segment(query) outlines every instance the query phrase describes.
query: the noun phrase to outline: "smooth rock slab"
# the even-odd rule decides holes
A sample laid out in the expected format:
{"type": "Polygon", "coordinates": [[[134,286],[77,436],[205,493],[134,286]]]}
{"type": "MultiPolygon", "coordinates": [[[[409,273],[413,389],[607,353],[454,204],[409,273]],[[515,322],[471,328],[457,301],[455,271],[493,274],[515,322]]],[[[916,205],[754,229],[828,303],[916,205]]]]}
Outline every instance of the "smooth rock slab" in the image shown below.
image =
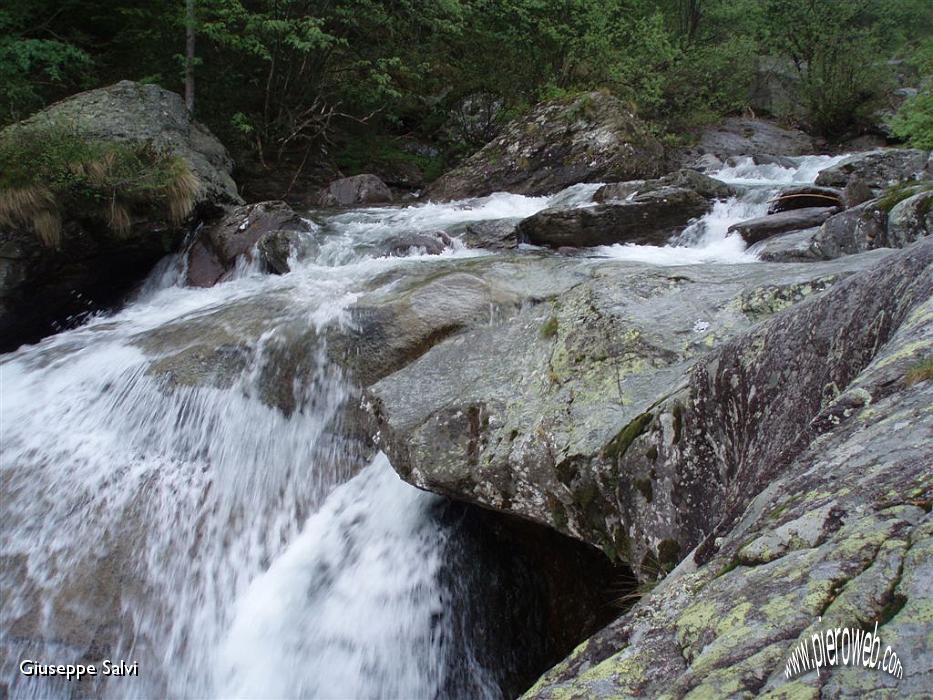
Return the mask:
{"type": "Polygon", "coordinates": [[[627,263],[603,263],[592,266],[593,277],[543,304],[523,307],[506,321],[450,336],[405,367],[371,386],[367,392],[383,447],[401,476],[417,486],[524,517],[596,545],[648,576],[671,567],[709,532],[711,514],[720,514],[730,499],[748,495],[739,485],[739,472],[749,488],[778,454],[794,441],[818,409],[824,386],[849,376],[826,358],[858,346],[838,362],[860,365],[866,330],[853,330],[891,315],[917,295],[907,290],[917,273],[905,267],[884,284],[907,285],[895,293],[856,287],[858,293],[831,293],[852,272],[877,268],[887,253],[876,252],[825,263],[663,268],[627,263]],[[716,353],[713,349],[770,316],[759,335],[742,341],[763,349],[782,343],[780,362],[754,367],[755,376],[726,364],[732,350],[716,353]],[[816,316],[792,317],[778,313],[828,288],[820,313],[833,313],[833,325],[816,316]],[[808,402],[778,392],[789,382],[807,386],[808,402]],[[837,349],[827,348],[832,338],[850,327],[837,349]],[[795,376],[803,362],[812,375],[795,376]],[[758,429],[764,415],[769,429],[758,429]]]}

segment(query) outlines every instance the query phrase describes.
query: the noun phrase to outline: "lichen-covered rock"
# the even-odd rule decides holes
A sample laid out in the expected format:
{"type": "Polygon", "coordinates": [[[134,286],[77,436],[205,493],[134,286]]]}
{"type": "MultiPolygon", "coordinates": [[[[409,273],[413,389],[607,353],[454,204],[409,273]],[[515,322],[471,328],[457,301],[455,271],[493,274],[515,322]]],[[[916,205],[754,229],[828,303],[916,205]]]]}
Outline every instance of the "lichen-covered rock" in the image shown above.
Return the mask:
{"type": "Polygon", "coordinates": [[[261,255],[271,271],[281,274],[288,271],[289,241],[298,246],[301,241],[299,235],[308,233],[310,226],[283,201],[269,201],[232,208],[218,221],[203,228],[187,252],[188,262],[187,280],[189,285],[205,287],[213,286],[232,270],[240,256],[251,256],[255,245],[260,244],[261,255]],[[290,232],[289,236],[282,237],[282,232],[290,232]]]}
{"type": "MultiPolygon", "coordinates": [[[[929,378],[916,380],[911,370],[933,354],[933,245],[927,242],[885,259],[878,269],[853,276],[816,299],[789,310],[732,342],[703,363],[721,377],[716,399],[724,403],[719,417],[733,424],[734,437],[709,455],[725,461],[717,479],[732,480],[733,505],[712,515],[706,537],[674,572],[624,616],[579,646],[573,654],[542,677],[524,697],[547,699],[618,697],[927,697],[933,680],[933,661],[929,641],[933,599],[929,586],[920,583],[933,572],[933,498],[929,475],[930,424],[933,419],[933,386],[929,378]],[[793,649],[817,632],[843,627],[873,630],[877,622],[882,651],[888,644],[903,662],[903,678],[892,677],[879,668],[841,667],[785,672],[793,649]],[[770,455],[748,449],[759,437],[743,430],[758,416],[767,416],[767,430],[756,431],[768,443],[775,424],[795,424],[796,434],[770,455]],[[791,360],[791,356],[816,338],[818,347],[791,360]],[[837,317],[840,301],[846,308],[842,318],[837,317]],[[782,383],[783,371],[794,379],[782,383]]],[[[704,391],[698,374],[690,389],[704,391]]],[[[697,366],[705,382],[712,376],[697,366]]]]}
{"type": "Polygon", "coordinates": [[[917,240],[933,233],[933,190],[928,190],[911,196],[895,205],[890,211],[887,224],[887,239],[890,247],[904,247],[917,240]]]}
{"type": "Polygon", "coordinates": [[[826,220],[812,239],[813,250],[821,257],[828,259],[889,246],[887,232],[888,214],[878,200],[871,200],[834,215],[826,220]]]}
{"type": "Polygon", "coordinates": [[[492,141],[453,170],[445,174],[426,189],[425,197],[435,200],[447,200],[486,195],[498,191],[535,195],[554,193],[572,184],[605,180],[626,180],[658,176],[662,171],[663,147],[642,122],[616,98],[598,91],[570,98],[553,100],[539,104],[528,114],[513,121],[492,141]]]}
{"type": "MultiPolygon", "coordinates": [[[[533,520],[603,548],[609,554],[629,562],[646,577],[671,567],[709,531],[708,514],[720,512],[738,486],[734,477],[775,456],[798,435],[809,408],[780,403],[764,391],[772,375],[755,379],[755,394],[740,399],[704,389],[694,363],[754,323],[836,284],[854,271],[877,267],[887,253],[876,252],[826,263],[662,268],[609,261],[588,268],[593,277],[544,304],[525,306],[501,324],[478,327],[439,342],[412,363],[368,388],[383,447],[402,477],[419,486],[533,520]],[[716,423],[734,408],[738,424],[716,423]],[[770,416],[768,430],[759,430],[762,415],[770,416]]],[[[809,345],[804,349],[783,340],[789,357],[766,368],[777,376],[791,371],[805,355],[808,361],[831,351],[799,322],[793,328],[809,345]]],[[[849,293],[842,304],[834,294],[835,325],[823,322],[819,336],[828,342],[838,324],[855,324],[858,313],[874,319],[861,294],[849,293]]],[[[744,375],[738,370],[727,376],[727,359],[735,349],[714,355],[709,372],[720,362],[723,393],[744,375]]],[[[912,295],[901,289],[896,302],[881,293],[871,298],[875,305],[907,304],[912,295]]],[[[814,377],[816,403],[833,377],[814,377]]],[[[788,373],[775,386],[794,381],[788,373]]]]}
{"type": "Polygon", "coordinates": [[[839,210],[835,207],[809,207],[800,209],[792,209],[744,221],[730,226],[727,231],[739,233],[747,243],[754,244],[772,236],[790,231],[796,231],[811,228],[821,224],[839,210]]]}
{"type": "MultiPolygon", "coordinates": [[[[64,222],[58,248],[43,246],[32,229],[0,229],[0,350],[9,350],[24,342],[33,342],[74,318],[116,304],[165,254],[174,250],[185,237],[188,226],[169,226],[164,217],[136,216],[125,234],[115,235],[106,225],[78,218],[64,222]]],[[[156,149],[182,158],[199,181],[190,224],[214,215],[221,207],[242,202],[231,174],[233,163],[222,144],[201,124],[189,121],[181,96],[156,86],[123,81],[110,86],[84,92],[52,105],[9,130],[52,123],[64,125],[90,139],[151,145],[156,149]]]]}
{"type": "Polygon", "coordinates": [[[556,209],[546,209],[522,221],[516,230],[521,241],[552,247],[585,247],[623,243],[663,245],[669,238],[683,230],[691,220],[706,213],[712,207],[709,201],[691,189],[676,187],[664,187],[637,194],[628,200],[605,203],[590,207],[556,209]]]}
{"type": "Polygon", "coordinates": [[[335,180],[320,192],[317,199],[317,204],[322,207],[353,206],[388,203],[392,201],[392,194],[388,187],[378,176],[370,174],[360,174],[335,180]]]}
{"type": "Polygon", "coordinates": [[[819,186],[845,187],[850,177],[855,175],[872,189],[881,189],[892,184],[912,179],[929,178],[931,174],[928,169],[929,154],[921,150],[913,149],[880,149],[852,155],[835,165],[823,170],[818,174],[815,184],[819,186]]]}

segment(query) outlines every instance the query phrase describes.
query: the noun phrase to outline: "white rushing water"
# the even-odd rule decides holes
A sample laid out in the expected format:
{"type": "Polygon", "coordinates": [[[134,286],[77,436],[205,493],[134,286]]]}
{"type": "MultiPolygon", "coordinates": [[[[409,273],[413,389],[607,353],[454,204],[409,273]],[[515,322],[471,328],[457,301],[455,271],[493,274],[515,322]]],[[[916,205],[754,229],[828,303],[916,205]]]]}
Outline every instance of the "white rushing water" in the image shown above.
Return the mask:
{"type": "Polygon", "coordinates": [[[613,258],[662,265],[698,264],[715,262],[737,264],[756,262],[757,258],[746,251],[746,244],[738,234],[729,234],[727,229],[735,223],[766,215],[769,202],[783,187],[813,183],[820,170],[827,168],[842,160],[846,156],[802,156],[784,159],[794,167],[772,164],[756,165],[751,157],[741,158],[733,165],[724,167],[710,175],[735,187],[739,191],[736,196],[723,201],[717,201],[710,212],[688,226],[675,242],[666,246],[616,245],[596,248],[597,253],[613,258]]]}
{"type": "MultiPolygon", "coordinates": [[[[96,662],[105,657],[139,662],[140,677],[107,681],[93,691],[108,697],[376,697],[498,696],[493,672],[476,661],[465,639],[453,645],[452,593],[443,581],[451,530],[433,515],[438,500],[401,482],[381,455],[366,465],[361,449],[341,431],[343,410],[354,394],[342,372],[328,361],[321,331],[332,324],[352,323],[347,310],[366,285],[387,272],[488,254],[453,243],[441,256],[385,257],[379,246],[394,236],[442,229],[455,234],[468,222],[525,218],[549,206],[589,206],[597,185],[578,185],[550,198],[502,194],[464,202],[360,209],[334,215],[313,214],[315,252],[283,276],[265,275],[245,262],[231,280],[209,289],[184,288],[180,257],[163,260],[126,308],[0,357],[0,552],[3,604],[0,610],[0,681],[13,697],[69,697],[75,687],[53,679],[23,678],[16,667],[26,657],[43,663],[96,662]],[[451,686],[454,671],[471,683],[451,686]]],[[[796,169],[740,163],[717,175],[744,188],[739,196],[719,203],[671,246],[610,246],[595,255],[664,264],[753,261],[739,238],[725,233],[731,223],[762,214],[776,186],[811,180],[828,159],[798,158],[796,169]]]]}

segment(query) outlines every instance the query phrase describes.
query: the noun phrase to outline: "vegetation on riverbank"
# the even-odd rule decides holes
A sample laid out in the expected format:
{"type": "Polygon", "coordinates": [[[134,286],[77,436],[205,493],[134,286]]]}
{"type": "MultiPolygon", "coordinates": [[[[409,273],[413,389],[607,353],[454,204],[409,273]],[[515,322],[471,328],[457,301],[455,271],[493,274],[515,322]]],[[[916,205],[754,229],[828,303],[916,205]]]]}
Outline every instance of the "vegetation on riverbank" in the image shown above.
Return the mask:
{"type": "MultiPolygon", "coordinates": [[[[422,160],[427,169],[456,158],[488,140],[499,124],[542,99],[603,87],[632,105],[670,143],[685,142],[692,128],[726,114],[756,107],[755,90],[787,91],[774,116],[834,139],[854,135],[877,119],[878,108],[891,108],[890,95],[905,70],[919,86],[930,67],[896,59],[930,54],[933,11],[925,0],[586,0],[443,0],[436,2],[361,0],[327,3],[311,0],[196,0],[195,6],[197,99],[196,115],[237,152],[267,165],[287,157],[301,162],[329,160],[351,170],[363,166],[355,143],[362,138],[395,161],[422,160]],[[404,145],[430,146],[430,155],[406,152],[404,145]]],[[[184,78],[185,4],[174,0],[37,0],[0,11],[0,123],[13,122],[65,94],[126,78],[154,82],[180,92],[184,78]]],[[[926,88],[893,120],[896,135],[919,146],[931,143],[933,102],[926,88]]]]}
{"type": "Polygon", "coordinates": [[[103,224],[110,233],[119,236],[129,232],[133,216],[143,210],[163,211],[168,224],[179,225],[192,210],[200,187],[199,181],[182,158],[162,153],[148,145],[86,138],[77,125],[54,122],[39,122],[8,129],[0,137],[0,225],[24,226],[34,231],[44,246],[57,247],[60,243],[63,222],[72,219],[92,220],[103,224]]]}

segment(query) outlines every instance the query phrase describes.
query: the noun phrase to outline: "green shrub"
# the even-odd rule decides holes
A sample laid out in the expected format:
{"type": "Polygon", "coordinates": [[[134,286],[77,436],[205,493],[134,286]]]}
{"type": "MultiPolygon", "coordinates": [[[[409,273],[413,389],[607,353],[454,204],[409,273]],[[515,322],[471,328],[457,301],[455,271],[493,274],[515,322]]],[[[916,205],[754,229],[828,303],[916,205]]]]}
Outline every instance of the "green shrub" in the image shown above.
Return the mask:
{"type": "Polygon", "coordinates": [[[29,227],[34,231],[44,246],[59,247],[63,220],[86,219],[103,222],[111,233],[121,237],[129,232],[134,216],[146,213],[173,225],[179,225],[192,211],[200,189],[200,182],[183,159],[160,151],[147,144],[118,142],[84,137],[78,127],[53,121],[10,127],[0,135],[0,225],[29,227]]]}
{"type": "Polygon", "coordinates": [[[891,121],[891,127],[895,135],[913,147],[926,150],[933,150],[933,90],[928,85],[924,90],[905,102],[891,121]]]}

